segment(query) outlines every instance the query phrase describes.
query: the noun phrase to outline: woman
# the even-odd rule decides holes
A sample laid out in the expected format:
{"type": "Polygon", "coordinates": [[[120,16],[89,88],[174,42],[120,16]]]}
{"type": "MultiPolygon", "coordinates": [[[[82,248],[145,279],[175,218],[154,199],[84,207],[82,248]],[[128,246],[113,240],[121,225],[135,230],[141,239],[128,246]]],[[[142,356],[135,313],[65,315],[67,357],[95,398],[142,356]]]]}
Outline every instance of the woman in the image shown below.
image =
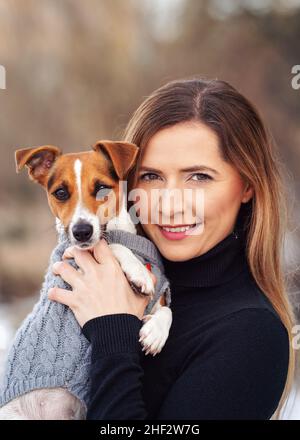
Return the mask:
{"type": "MultiPolygon", "coordinates": [[[[127,126],[124,139],[141,147],[136,167],[129,177],[129,187],[146,191],[149,203],[151,191],[155,189],[203,191],[204,197],[204,214],[195,220],[177,221],[185,208],[175,203],[168,209],[159,204],[159,220],[155,223],[140,222],[139,230],[155,243],[162,256],[166,274],[171,283],[173,320],[168,339],[161,352],[155,357],[141,353],[138,338],[147,299],[134,295],[105,241],[101,240],[94,252],[95,261],[84,251],[68,249],[84,273],[78,273],[65,262],[55,271],[73,286],[72,302],[66,292],[50,291],[48,297],[71,307],[92,347],[91,403],[86,417],[91,419],[269,419],[277,408],[276,417],[290,388],[294,369],[294,354],[291,342],[294,316],[286,295],[281,258],[285,217],[283,192],[278,160],[259,115],[251,103],[226,82],[217,80],[209,81],[195,78],[172,81],[155,91],[140,105],[127,126]],[[189,225],[186,232],[172,232],[172,226],[189,225]]],[[[149,216],[152,204],[139,203],[141,218],[149,216]]]]}

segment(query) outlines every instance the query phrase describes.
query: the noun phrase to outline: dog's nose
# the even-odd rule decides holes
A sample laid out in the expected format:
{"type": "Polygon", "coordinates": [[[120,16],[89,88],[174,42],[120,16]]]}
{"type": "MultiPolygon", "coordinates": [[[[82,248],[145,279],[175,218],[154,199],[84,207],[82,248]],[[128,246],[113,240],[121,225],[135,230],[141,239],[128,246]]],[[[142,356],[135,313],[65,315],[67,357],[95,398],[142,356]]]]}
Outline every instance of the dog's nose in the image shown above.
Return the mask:
{"type": "Polygon", "coordinates": [[[93,232],[93,227],[91,224],[85,223],[78,223],[80,224],[75,224],[72,229],[73,236],[74,236],[76,240],[80,242],[84,242],[88,240],[92,236],[93,232]]]}

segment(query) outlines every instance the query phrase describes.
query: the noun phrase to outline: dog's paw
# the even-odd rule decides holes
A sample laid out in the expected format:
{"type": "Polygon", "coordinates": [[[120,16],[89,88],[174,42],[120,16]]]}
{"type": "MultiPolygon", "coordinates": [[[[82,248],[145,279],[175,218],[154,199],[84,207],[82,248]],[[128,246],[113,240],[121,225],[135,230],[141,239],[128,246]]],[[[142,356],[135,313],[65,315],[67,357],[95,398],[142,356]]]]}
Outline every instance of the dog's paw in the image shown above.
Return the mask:
{"type": "Polygon", "coordinates": [[[143,346],[142,352],[146,350],[145,355],[149,353],[154,356],[160,352],[165,344],[169,334],[169,330],[172,322],[172,315],[171,310],[167,307],[162,307],[159,311],[153,314],[144,315],[142,319],[144,323],[140,330],[139,334],[140,338],[139,341],[143,346]]]}
{"type": "Polygon", "coordinates": [[[132,266],[129,271],[124,271],[129,282],[133,284],[141,293],[145,295],[149,295],[151,299],[154,297],[154,292],[155,292],[153,280],[148,270],[139,260],[136,265],[132,266]]]}
{"type": "Polygon", "coordinates": [[[153,280],[149,271],[139,259],[133,254],[131,250],[127,248],[122,245],[116,244],[111,244],[110,246],[115,256],[118,260],[120,264],[122,269],[126,276],[129,282],[133,284],[142,294],[149,295],[152,300],[154,296],[155,289],[153,280]]]}

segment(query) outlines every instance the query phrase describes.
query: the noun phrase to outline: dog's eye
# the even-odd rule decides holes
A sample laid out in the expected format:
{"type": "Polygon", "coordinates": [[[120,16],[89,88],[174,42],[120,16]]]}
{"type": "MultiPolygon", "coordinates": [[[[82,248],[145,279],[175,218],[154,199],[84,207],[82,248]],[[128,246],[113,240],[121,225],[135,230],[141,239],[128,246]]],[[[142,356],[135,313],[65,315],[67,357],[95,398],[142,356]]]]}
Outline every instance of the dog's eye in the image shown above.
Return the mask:
{"type": "Polygon", "coordinates": [[[68,190],[65,188],[61,188],[63,187],[59,188],[55,191],[52,194],[59,200],[63,201],[68,199],[70,195],[69,194],[68,190]]]}
{"type": "Polygon", "coordinates": [[[96,200],[100,200],[104,198],[104,197],[108,195],[111,190],[111,187],[107,185],[99,183],[96,183],[94,191],[94,195],[96,199],[96,200]]]}

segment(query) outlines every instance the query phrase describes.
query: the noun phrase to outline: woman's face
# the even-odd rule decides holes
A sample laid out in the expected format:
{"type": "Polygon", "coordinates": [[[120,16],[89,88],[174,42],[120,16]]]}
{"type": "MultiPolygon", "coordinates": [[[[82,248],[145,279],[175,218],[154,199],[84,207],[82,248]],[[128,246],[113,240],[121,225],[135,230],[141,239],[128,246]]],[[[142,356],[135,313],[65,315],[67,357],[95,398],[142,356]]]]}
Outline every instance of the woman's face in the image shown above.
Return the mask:
{"type": "Polygon", "coordinates": [[[218,137],[210,128],[199,122],[184,122],[161,130],[154,135],[147,144],[141,164],[137,171],[138,175],[136,189],[142,195],[134,207],[140,219],[142,228],[146,234],[154,243],[164,257],[172,261],[184,261],[203,254],[213,247],[232,232],[241,203],[247,203],[252,196],[252,189],[243,182],[237,170],[222,159],[218,145],[218,137]],[[172,232],[172,228],[177,227],[182,228],[172,232]],[[168,198],[172,192],[175,198],[168,198]]]}

